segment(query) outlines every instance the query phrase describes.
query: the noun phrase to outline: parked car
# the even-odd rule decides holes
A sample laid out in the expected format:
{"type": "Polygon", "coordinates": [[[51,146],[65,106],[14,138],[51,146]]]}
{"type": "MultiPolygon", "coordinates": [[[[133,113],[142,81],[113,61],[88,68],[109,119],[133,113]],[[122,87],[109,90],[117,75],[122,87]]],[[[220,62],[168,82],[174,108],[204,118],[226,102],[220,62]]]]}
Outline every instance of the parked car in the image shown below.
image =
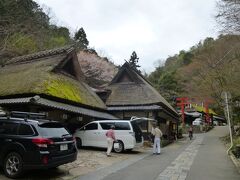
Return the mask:
{"type": "Polygon", "coordinates": [[[214,126],[218,126],[219,124],[219,122],[215,120],[214,119],[213,124],[214,126]]]}
{"type": "Polygon", "coordinates": [[[196,118],[192,123],[192,125],[194,125],[198,126],[203,124],[203,122],[201,118],[196,118]]]}
{"type": "Polygon", "coordinates": [[[131,150],[134,148],[139,147],[143,145],[143,137],[142,132],[138,125],[136,121],[132,120],[131,121],[125,120],[103,120],[101,121],[94,121],[87,124],[79,129],[77,129],[74,135],[75,139],[76,137],[77,147],[80,148],[83,146],[89,146],[94,147],[107,148],[107,142],[105,133],[113,125],[115,126],[115,136],[119,145],[118,147],[113,146],[113,150],[116,152],[122,152],[125,150],[131,150]]]}
{"type": "Polygon", "coordinates": [[[3,168],[5,175],[10,178],[15,178],[20,176],[25,170],[34,169],[45,169],[54,168],[60,165],[71,162],[76,160],[77,156],[77,150],[75,142],[72,135],[59,123],[54,121],[44,120],[34,120],[27,118],[22,118],[10,116],[11,117],[0,117],[0,164],[3,168]]]}

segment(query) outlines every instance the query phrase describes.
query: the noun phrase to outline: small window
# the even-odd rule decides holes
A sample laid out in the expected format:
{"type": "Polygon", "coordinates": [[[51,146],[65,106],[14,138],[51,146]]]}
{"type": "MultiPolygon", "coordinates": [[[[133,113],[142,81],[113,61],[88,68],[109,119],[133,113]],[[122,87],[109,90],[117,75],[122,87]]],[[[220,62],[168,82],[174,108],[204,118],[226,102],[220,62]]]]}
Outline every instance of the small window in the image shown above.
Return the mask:
{"type": "Polygon", "coordinates": [[[113,122],[100,122],[100,124],[103,130],[109,130],[113,124],[115,127],[115,123],[113,122]]]}
{"type": "Polygon", "coordinates": [[[115,122],[115,130],[130,130],[130,127],[128,122],[115,122]]]}
{"type": "Polygon", "coordinates": [[[13,135],[17,135],[17,131],[19,124],[17,123],[5,122],[1,122],[0,125],[0,134],[13,135]]]}
{"type": "Polygon", "coordinates": [[[93,123],[89,124],[85,126],[85,130],[97,130],[98,128],[98,127],[97,123],[93,123]]]}
{"type": "Polygon", "coordinates": [[[21,124],[19,128],[19,135],[33,135],[34,133],[30,125],[25,124],[21,124]]]}

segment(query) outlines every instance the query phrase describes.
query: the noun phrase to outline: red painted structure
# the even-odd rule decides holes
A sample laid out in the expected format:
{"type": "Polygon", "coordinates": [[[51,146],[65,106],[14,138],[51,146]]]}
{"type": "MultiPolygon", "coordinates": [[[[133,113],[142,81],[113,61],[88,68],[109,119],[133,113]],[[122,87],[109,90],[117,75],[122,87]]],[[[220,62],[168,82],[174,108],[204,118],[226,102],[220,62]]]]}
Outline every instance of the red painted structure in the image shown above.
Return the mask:
{"type": "Polygon", "coordinates": [[[182,120],[183,126],[185,123],[185,114],[184,113],[185,105],[191,104],[188,102],[188,98],[186,97],[180,97],[175,99],[178,101],[177,106],[180,106],[181,108],[182,120]]]}
{"type": "Polygon", "coordinates": [[[205,122],[210,123],[210,119],[211,119],[209,115],[209,104],[213,103],[212,102],[212,100],[206,99],[204,102],[205,111],[206,115],[205,114],[206,120],[207,121],[205,122]]]}

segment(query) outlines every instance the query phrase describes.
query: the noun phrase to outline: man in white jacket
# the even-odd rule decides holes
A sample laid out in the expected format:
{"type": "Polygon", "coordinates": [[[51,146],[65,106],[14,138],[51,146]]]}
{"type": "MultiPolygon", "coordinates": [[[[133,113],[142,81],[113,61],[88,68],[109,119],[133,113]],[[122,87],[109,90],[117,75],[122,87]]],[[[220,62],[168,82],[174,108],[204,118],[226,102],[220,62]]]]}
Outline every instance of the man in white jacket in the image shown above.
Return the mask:
{"type": "Polygon", "coordinates": [[[162,136],[162,132],[161,131],[156,125],[157,124],[153,124],[152,133],[154,136],[154,141],[153,150],[153,154],[155,154],[160,155],[161,151],[160,146],[160,137],[162,136]]]}

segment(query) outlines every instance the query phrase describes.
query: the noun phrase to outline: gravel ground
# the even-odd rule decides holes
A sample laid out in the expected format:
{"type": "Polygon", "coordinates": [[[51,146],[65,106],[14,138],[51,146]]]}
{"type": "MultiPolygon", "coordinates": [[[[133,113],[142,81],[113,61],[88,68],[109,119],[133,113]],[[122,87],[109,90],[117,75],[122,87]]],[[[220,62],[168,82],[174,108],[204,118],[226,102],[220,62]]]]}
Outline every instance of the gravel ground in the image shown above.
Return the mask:
{"type": "Polygon", "coordinates": [[[76,161],[71,163],[66,164],[59,167],[58,170],[64,172],[65,176],[59,177],[59,180],[62,179],[72,179],[72,178],[80,176],[104,167],[110,166],[115,163],[125,160],[132,157],[137,154],[144,152],[149,151],[149,148],[141,148],[136,151],[127,152],[121,153],[111,153],[111,157],[107,157],[106,154],[105,150],[94,149],[90,148],[92,149],[83,149],[79,150],[78,157],[76,161]]]}
{"type": "Polygon", "coordinates": [[[84,149],[80,150],[79,151],[77,160],[71,163],[66,164],[59,167],[59,170],[64,171],[69,175],[67,177],[63,177],[63,179],[70,179],[73,177],[79,176],[93,171],[97,169],[102,168],[123,160],[127,159],[132,154],[124,153],[120,154],[114,153],[113,152],[111,157],[107,157],[105,151],[101,150],[86,149],[82,150],[84,149]]]}

